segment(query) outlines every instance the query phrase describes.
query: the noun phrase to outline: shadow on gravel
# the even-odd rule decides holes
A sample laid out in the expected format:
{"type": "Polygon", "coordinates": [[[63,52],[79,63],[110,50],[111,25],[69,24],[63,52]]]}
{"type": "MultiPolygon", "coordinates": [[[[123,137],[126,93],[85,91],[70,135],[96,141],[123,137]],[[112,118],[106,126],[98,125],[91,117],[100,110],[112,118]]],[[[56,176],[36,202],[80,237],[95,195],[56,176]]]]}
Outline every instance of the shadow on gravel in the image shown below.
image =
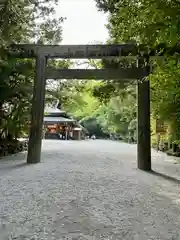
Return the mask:
{"type": "Polygon", "coordinates": [[[25,160],[26,161],[27,152],[21,152],[19,153],[18,153],[6,156],[0,158],[0,164],[4,162],[8,162],[7,163],[10,161],[15,161],[13,162],[25,160]]]}
{"type": "Polygon", "coordinates": [[[162,173],[154,171],[154,170],[150,171],[149,173],[162,178],[166,180],[172,181],[173,183],[180,184],[180,179],[175,178],[162,173]]]}
{"type": "Polygon", "coordinates": [[[10,164],[2,166],[0,164],[0,169],[1,171],[4,170],[2,171],[13,170],[23,168],[27,166],[28,166],[26,162],[24,163],[22,163],[11,165],[10,164]]]}
{"type": "Polygon", "coordinates": [[[14,170],[24,168],[29,165],[26,162],[26,152],[22,152],[17,154],[7,156],[0,159],[0,169],[1,175],[14,170]]]}

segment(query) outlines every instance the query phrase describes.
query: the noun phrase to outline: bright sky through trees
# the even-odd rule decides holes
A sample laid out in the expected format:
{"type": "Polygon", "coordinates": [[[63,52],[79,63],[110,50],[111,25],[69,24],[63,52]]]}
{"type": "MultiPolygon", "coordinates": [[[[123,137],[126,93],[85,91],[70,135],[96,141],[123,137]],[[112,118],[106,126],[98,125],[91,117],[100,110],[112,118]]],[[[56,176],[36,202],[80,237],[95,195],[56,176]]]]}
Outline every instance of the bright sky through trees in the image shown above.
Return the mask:
{"type": "Polygon", "coordinates": [[[59,5],[57,8],[57,15],[62,16],[67,18],[63,25],[63,39],[62,44],[88,44],[96,42],[100,42],[105,43],[108,37],[108,33],[105,25],[107,22],[107,16],[103,13],[98,11],[95,4],[95,0],[59,0],[59,5]]]}

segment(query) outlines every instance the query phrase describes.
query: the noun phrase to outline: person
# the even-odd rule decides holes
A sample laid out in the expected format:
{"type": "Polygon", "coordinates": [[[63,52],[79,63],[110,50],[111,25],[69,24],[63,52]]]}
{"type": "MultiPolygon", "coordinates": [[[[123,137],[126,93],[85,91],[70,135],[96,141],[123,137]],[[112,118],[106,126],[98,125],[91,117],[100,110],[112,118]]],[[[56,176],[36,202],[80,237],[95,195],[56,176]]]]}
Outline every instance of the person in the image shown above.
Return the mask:
{"type": "Polygon", "coordinates": [[[62,139],[62,134],[61,133],[57,134],[59,135],[59,139],[62,139]]]}
{"type": "Polygon", "coordinates": [[[73,137],[73,132],[71,130],[69,133],[69,137],[72,141],[73,137]]]}
{"type": "Polygon", "coordinates": [[[159,132],[157,135],[157,150],[156,148],[157,152],[159,152],[160,148],[161,136],[159,132]]]}
{"type": "Polygon", "coordinates": [[[91,137],[91,139],[95,140],[96,138],[95,134],[94,133],[91,137]]]}

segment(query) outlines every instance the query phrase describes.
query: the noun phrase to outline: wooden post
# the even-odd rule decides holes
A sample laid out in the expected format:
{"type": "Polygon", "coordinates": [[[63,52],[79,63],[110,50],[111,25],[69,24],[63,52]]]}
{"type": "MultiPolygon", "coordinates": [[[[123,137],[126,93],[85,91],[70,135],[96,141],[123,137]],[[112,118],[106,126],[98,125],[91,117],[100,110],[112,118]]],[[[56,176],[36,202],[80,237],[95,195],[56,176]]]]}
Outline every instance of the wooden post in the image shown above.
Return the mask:
{"type": "Polygon", "coordinates": [[[46,80],[45,76],[46,64],[46,57],[40,55],[36,57],[36,70],[34,84],[33,98],[32,105],[31,122],[29,138],[28,149],[27,163],[36,163],[40,162],[41,158],[41,154],[42,134],[42,130],[44,114],[45,94],[45,90],[46,80]]]}
{"type": "Polygon", "coordinates": [[[81,133],[78,129],[78,140],[81,140],[81,133]]]}
{"type": "MultiPolygon", "coordinates": [[[[144,79],[141,80],[143,81],[138,81],[137,94],[137,137],[137,156],[138,168],[142,170],[149,171],[151,170],[151,144],[150,123],[150,85],[148,80],[144,79]]],[[[147,70],[147,77],[149,73],[149,68],[150,67],[146,66],[147,70]]]]}

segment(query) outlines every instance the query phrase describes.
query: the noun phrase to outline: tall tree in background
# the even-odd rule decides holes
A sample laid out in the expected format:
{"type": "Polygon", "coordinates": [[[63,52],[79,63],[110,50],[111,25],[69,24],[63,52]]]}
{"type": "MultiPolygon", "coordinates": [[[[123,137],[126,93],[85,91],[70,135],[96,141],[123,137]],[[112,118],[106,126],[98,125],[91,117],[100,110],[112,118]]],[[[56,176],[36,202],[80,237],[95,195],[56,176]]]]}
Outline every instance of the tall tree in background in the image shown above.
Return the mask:
{"type": "Polygon", "coordinates": [[[136,1],[124,0],[96,0],[98,7],[102,10],[109,12],[109,23],[108,25],[111,36],[114,42],[125,42],[133,40],[140,43],[148,44],[151,46],[155,45],[159,43],[166,43],[169,45],[173,45],[179,41],[179,35],[180,31],[179,27],[180,17],[180,5],[179,1],[173,0],[170,1],[166,0],[161,0],[157,1],[151,0],[140,0],[136,1]]]}
{"type": "MultiPolygon", "coordinates": [[[[176,0],[161,0],[157,1],[151,0],[140,0],[136,1],[124,0],[96,0],[97,6],[101,10],[109,13],[109,18],[108,27],[110,35],[110,42],[115,43],[133,42],[145,44],[151,47],[155,46],[158,44],[169,46],[173,46],[179,44],[180,36],[180,30],[179,26],[180,22],[180,2],[176,0]]],[[[158,62],[154,63],[154,71],[150,77],[151,90],[152,114],[153,118],[159,118],[165,122],[167,122],[169,126],[169,136],[173,136],[172,139],[179,141],[180,139],[180,111],[179,107],[180,97],[178,89],[180,80],[179,77],[179,63],[178,56],[171,56],[173,57],[168,57],[161,63],[158,62]]]]}
{"type": "Polygon", "coordinates": [[[63,22],[63,18],[61,17],[58,19],[53,17],[55,11],[55,7],[58,1],[56,0],[19,0],[18,2],[15,0],[8,0],[1,4],[0,5],[0,34],[1,46],[3,45],[22,42],[27,43],[33,40],[33,42],[51,42],[55,43],[60,42],[61,38],[61,30],[62,32],[61,23],[63,22]]]}

